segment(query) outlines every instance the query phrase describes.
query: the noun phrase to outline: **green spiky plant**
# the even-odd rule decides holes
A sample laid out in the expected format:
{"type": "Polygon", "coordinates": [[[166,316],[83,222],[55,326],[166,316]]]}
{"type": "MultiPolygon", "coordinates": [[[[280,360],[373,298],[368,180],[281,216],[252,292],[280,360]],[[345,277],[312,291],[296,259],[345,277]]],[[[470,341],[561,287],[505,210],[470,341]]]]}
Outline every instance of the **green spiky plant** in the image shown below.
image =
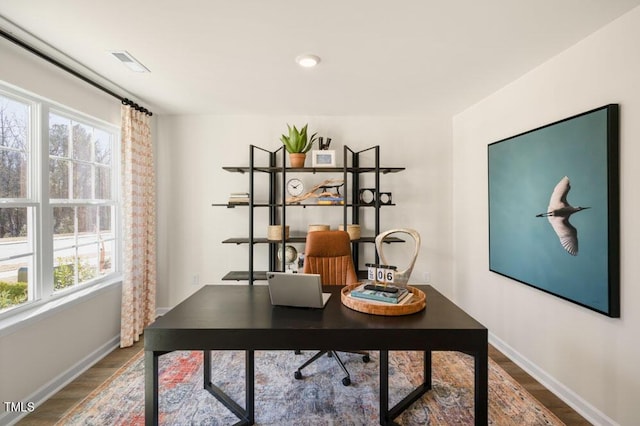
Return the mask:
{"type": "Polygon", "coordinates": [[[295,125],[292,127],[287,124],[289,134],[288,136],[283,134],[280,139],[289,153],[307,153],[311,149],[314,142],[315,142],[317,133],[312,134],[309,139],[307,135],[307,124],[299,130],[297,129],[295,125]]]}

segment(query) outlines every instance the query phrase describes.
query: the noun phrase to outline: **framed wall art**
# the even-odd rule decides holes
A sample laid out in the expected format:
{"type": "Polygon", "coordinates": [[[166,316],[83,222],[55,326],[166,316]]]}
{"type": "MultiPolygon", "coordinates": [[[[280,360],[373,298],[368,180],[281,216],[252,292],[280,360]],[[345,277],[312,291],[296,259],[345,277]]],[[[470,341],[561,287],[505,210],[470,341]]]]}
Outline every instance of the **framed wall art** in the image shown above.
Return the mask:
{"type": "Polygon", "coordinates": [[[335,167],[336,165],[335,150],[312,150],[312,167],[335,167]]]}
{"type": "Polygon", "coordinates": [[[488,145],[489,253],[489,270],[611,317],[620,317],[619,251],[619,105],[610,104],[488,145]]]}

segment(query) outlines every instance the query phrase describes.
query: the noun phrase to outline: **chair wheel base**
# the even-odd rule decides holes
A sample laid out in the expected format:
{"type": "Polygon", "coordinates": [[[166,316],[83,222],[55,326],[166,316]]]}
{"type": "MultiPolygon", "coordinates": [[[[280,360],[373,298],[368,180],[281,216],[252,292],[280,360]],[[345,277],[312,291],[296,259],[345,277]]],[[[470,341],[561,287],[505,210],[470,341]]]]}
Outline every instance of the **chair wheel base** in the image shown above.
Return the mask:
{"type": "Polygon", "coordinates": [[[301,380],[303,377],[300,371],[295,371],[294,374],[294,378],[298,380],[301,380]]]}
{"type": "Polygon", "coordinates": [[[351,383],[351,381],[349,377],[344,377],[342,380],[342,384],[345,386],[349,386],[351,383]]]}
{"type": "Polygon", "coordinates": [[[363,362],[366,363],[370,362],[370,358],[369,355],[364,355],[362,358],[363,362]]]}

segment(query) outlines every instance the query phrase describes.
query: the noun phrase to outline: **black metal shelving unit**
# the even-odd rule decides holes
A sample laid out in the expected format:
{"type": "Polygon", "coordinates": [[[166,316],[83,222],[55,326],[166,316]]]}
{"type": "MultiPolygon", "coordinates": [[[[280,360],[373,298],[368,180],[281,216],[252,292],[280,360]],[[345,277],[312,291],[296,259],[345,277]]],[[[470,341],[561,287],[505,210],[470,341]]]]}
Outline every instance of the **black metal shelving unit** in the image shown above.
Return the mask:
{"type": "MultiPolygon", "coordinates": [[[[275,151],[269,151],[254,145],[249,145],[249,166],[225,166],[223,170],[234,173],[248,174],[249,182],[249,202],[245,204],[211,204],[216,207],[239,208],[248,208],[249,230],[247,237],[236,237],[225,239],[222,244],[249,244],[248,271],[231,271],[224,276],[222,280],[242,281],[247,280],[251,286],[255,280],[266,280],[266,271],[256,271],[254,267],[254,244],[269,244],[269,270],[285,270],[284,255],[280,266],[277,261],[277,246],[281,243],[283,248],[286,243],[305,243],[307,234],[301,236],[291,235],[285,239],[286,212],[291,208],[342,208],[344,229],[348,223],[360,224],[361,209],[373,209],[375,216],[374,235],[352,240],[352,250],[355,266],[359,265],[359,245],[363,243],[374,243],[376,235],[380,234],[380,210],[383,205],[380,201],[380,175],[400,172],[406,169],[402,167],[380,167],[380,146],[374,146],[361,151],[355,151],[347,146],[343,147],[344,166],[340,167],[314,167],[292,168],[286,167],[286,150],[282,147],[275,151]],[[307,204],[303,203],[287,204],[285,200],[287,175],[289,172],[300,173],[343,174],[345,200],[344,204],[330,205],[307,204]],[[269,225],[282,225],[283,232],[280,240],[272,240],[262,237],[256,237],[254,230],[254,215],[256,209],[268,209],[269,225]],[[360,176],[366,173],[373,173],[375,177],[375,195],[373,204],[359,204],[360,176]],[[255,179],[258,174],[268,174],[268,203],[255,203],[255,179]],[[360,164],[361,155],[373,150],[374,166],[360,164]],[[256,155],[266,154],[268,165],[256,165],[256,155]],[[347,202],[350,190],[351,202],[347,202]],[[278,187],[280,191],[278,200],[278,187]]],[[[404,242],[399,238],[389,238],[384,242],[404,242]]],[[[366,275],[366,271],[359,271],[359,276],[366,275]]],[[[396,204],[390,203],[384,206],[393,206],[396,204]]],[[[377,252],[375,262],[379,261],[377,252]]]]}

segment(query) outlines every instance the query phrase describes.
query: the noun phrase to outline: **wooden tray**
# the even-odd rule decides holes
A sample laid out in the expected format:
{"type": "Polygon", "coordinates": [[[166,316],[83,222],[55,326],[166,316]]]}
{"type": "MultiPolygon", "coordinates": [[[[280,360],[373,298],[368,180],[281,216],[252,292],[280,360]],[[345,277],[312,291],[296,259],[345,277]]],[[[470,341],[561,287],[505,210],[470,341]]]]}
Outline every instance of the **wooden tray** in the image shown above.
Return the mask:
{"type": "Polygon", "coordinates": [[[407,285],[407,289],[413,293],[413,297],[408,303],[400,305],[388,304],[382,304],[372,303],[365,299],[357,299],[350,296],[350,291],[355,288],[361,285],[361,282],[344,287],[341,291],[341,303],[351,309],[361,312],[374,315],[395,316],[407,315],[415,313],[425,309],[426,305],[426,296],[421,290],[407,285]]]}

